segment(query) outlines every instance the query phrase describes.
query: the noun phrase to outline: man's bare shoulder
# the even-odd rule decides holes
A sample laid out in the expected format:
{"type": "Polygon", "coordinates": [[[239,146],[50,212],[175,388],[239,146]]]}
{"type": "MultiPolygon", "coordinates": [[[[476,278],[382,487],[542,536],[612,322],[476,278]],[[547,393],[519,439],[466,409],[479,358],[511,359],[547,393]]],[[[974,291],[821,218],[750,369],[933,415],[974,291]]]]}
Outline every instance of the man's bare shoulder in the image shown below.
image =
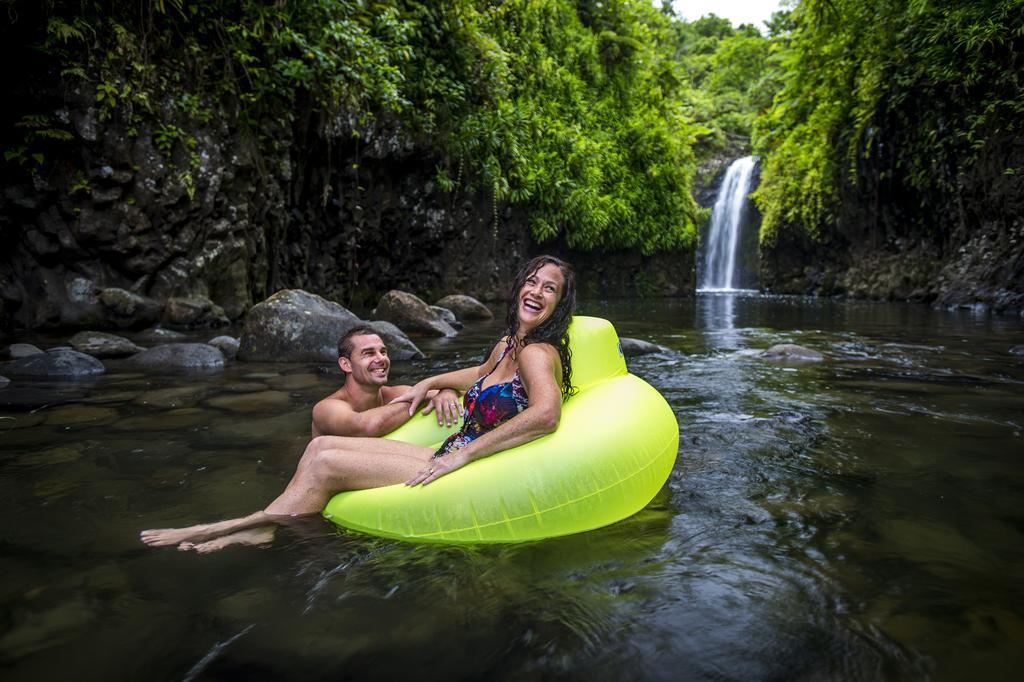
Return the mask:
{"type": "Polygon", "coordinates": [[[386,404],[396,397],[409,390],[412,387],[408,385],[397,385],[393,386],[385,386],[381,388],[381,396],[384,403],[386,404]]]}

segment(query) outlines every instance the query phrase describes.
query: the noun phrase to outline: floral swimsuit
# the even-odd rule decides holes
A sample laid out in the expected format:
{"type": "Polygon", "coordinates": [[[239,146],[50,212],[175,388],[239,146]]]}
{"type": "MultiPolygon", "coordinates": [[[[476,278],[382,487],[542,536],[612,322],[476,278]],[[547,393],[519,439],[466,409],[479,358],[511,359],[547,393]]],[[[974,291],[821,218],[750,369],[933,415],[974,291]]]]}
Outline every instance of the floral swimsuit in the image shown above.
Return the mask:
{"type": "Polygon", "coordinates": [[[464,396],[464,423],[461,429],[447,438],[438,450],[434,453],[433,459],[462,448],[483,434],[496,428],[521,412],[528,406],[528,396],[522,384],[518,368],[510,381],[481,388],[484,382],[495,370],[512,347],[508,345],[502,352],[491,371],[478,379],[464,396]]]}

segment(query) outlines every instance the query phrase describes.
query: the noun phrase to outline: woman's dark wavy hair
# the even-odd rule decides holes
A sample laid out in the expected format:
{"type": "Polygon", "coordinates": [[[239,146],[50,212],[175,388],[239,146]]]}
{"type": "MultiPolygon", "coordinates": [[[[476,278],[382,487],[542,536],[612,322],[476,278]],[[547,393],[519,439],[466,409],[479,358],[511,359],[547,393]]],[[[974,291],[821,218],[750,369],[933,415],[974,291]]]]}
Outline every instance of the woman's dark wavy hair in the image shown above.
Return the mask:
{"type": "Polygon", "coordinates": [[[518,305],[519,294],[527,279],[545,265],[552,264],[560,269],[564,278],[564,284],[560,299],[552,315],[546,320],[528,333],[521,342],[521,347],[538,342],[549,343],[557,349],[562,367],[561,391],[563,400],[575,394],[578,390],[571,384],[571,352],[569,346],[568,328],[576,308],[576,293],[575,276],[571,266],[566,262],[553,256],[543,255],[532,259],[523,266],[516,275],[511,288],[506,317],[506,327],[505,334],[511,344],[515,343],[516,336],[519,330],[518,305]]]}

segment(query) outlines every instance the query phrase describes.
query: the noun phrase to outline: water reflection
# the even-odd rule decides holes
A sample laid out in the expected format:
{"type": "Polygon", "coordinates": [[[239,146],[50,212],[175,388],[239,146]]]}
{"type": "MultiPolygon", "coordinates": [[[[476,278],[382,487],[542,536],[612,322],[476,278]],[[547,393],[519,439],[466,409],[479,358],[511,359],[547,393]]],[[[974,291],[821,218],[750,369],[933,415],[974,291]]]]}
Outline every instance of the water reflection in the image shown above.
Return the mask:
{"type": "MultiPolygon", "coordinates": [[[[308,435],[312,402],[336,387],[336,379],[305,366],[233,365],[218,376],[172,378],[111,374],[82,385],[0,390],[0,517],[3,523],[0,647],[5,680],[62,679],[70,668],[87,679],[390,678],[412,674],[449,678],[708,679],[831,679],[1010,678],[1024,661],[1024,619],[1014,605],[1024,602],[1024,475],[1019,464],[1024,425],[1024,358],[1008,353],[1020,340],[1021,321],[941,313],[922,307],[848,303],[730,293],[670,301],[586,302],[585,313],[610,317],[623,335],[644,338],[673,350],[629,360],[630,370],[657,386],[676,412],[683,432],[679,460],[666,487],[645,511],[621,523],[591,533],[527,545],[463,548],[407,545],[339,531],[325,523],[283,528],[268,549],[238,548],[207,557],[142,548],[138,530],[245,514],[282,488],[308,435]],[[826,353],[829,362],[784,368],[757,361],[744,352],[777,342],[799,343],[826,353]]],[[[394,365],[395,379],[404,383],[480,356],[496,329],[469,329],[453,341],[428,346],[430,360],[394,365]]]]}

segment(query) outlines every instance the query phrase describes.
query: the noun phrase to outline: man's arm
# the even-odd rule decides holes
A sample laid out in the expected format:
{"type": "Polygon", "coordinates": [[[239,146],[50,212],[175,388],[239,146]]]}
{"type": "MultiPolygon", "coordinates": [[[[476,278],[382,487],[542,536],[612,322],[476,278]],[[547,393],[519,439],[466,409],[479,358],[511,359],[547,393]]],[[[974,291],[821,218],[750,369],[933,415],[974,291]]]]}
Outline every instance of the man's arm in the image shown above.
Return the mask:
{"type": "Polygon", "coordinates": [[[367,437],[379,437],[390,432],[410,419],[407,403],[387,404],[358,413],[345,401],[337,398],[329,397],[322,400],[315,405],[312,412],[312,437],[324,435],[367,437]]]}

